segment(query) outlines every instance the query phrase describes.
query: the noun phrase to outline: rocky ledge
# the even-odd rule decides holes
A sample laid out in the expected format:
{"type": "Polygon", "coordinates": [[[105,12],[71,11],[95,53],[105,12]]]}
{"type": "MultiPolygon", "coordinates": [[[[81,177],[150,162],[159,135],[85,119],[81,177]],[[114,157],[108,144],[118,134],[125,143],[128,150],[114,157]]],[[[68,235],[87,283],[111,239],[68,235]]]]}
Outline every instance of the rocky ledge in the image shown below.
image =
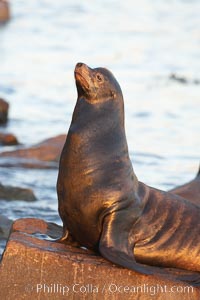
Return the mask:
{"type": "Polygon", "coordinates": [[[1,285],[0,292],[0,299],[54,299],[138,299],[147,300],[151,299],[174,300],[200,299],[200,292],[197,288],[193,288],[186,284],[174,282],[169,280],[164,280],[156,276],[145,276],[129,270],[115,266],[96,254],[90,251],[66,245],[50,240],[50,237],[55,238],[61,235],[62,229],[58,225],[51,223],[47,223],[42,220],[36,219],[21,219],[14,222],[11,232],[0,266],[1,285]]]}
{"type": "Polygon", "coordinates": [[[1,181],[0,183],[0,200],[4,200],[11,201],[20,200],[29,202],[30,201],[36,201],[37,199],[32,190],[28,188],[15,187],[1,184],[1,181]]]}
{"type": "Polygon", "coordinates": [[[66,134],[62,134],[57,136],[47,139],[31,147],[20,146],[20,148],[16,150],[10,151],[5,151],[0,154],[0,167],[13,167],[34,168],[39,168],[43,169],[54,168],[58,168],[58,164],[60,157],[60,155],[66,139],[66,134]]]}

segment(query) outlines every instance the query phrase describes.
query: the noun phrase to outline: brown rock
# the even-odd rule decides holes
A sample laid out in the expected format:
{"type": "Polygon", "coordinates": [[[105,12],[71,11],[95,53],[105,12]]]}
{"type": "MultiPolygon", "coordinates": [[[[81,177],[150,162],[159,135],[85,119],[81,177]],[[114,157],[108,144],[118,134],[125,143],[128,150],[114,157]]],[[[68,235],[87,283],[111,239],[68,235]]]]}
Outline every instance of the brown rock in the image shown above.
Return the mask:
{"type": "Polygon", "coordinates": [[[8,167],[17,166],[29,168],[53,168],[58,167],[58,163],[62,149],[66,139],[66,135],[63,134],[46,140],[29,148],[24,148],[12,151],[7,151],[0,153],[0,158],[9,158],[9,160],[5,160],[0,162],[0,166],[4,166],[8,167]],[[11,157],[14,160],[10,160],[11,157]]]}
{"type": "Polygon", "coordinates": [[[129,270],[115,266],[96,254],[90,251],[56,243],[48,240],[44,240],[45,235],[61,234],[61,228],[54,224],[50,224],[38,219],[22,219],[15,222],[0,265],[1,286],[0,291],[0,299],[43,299],[41,300],[50,299],[54,300],[59,299],[117,299],[131,299],[148,300],[152,299],[163,300],[179,300],[200,299],[200,291],[196,288],[189,287],[185,284],[162,279],[155,276],[145,276],[129,270]]]}
{"type": "MultiPolygon", "coordinates": [[[[9,105],[6,101],[1,98],[0,99],[0,124],[5,124],[7,121],[8,117],[8,113],[9,105]]],[[[1,1],[0,3],[0,8],[1,6],[1,1]]],[[[0,10],[1,12],[1,8],[0,10]]],[[[1,15],[0,17],[1,19],[1,15]]]]}
{"type": "Polygon", "coordinates": [[[5,22],[9,20],[10,18],[10,11],[8,2],[5,0],[0,0],[0,23],[3,22],[5,22]]]}
{"type": "Polygon", "coordinates": [[[13,151],[7,151],[0,154],[0,157],[15,157],[26,158],[37,159],[43,161],[58,161],[60,157],[60,153],[61,153],[64,143],[66,139],[66,135],[62,134],[64,135],[58,135],[58,136],[47,139],[38,144],[34,145],[33,147],[15,150],[13,151]]]}
{"type": "Polygon", "coordinates": [[[17,139],[14,135],[9,133],[5,134],[4,133],[0,133],[0,145],[7,146],[9,146],[18,145],[19,143],[17,139]]]}
{"type": "Polygon", "coordinates": [[[0,183],[0,200],[7,200],[11,201],[18,200],[29,201],[33,201],[37,200],[37,199],[34,194],[32,190],[31,189],[8,186],[5,186],[0,183]]]}

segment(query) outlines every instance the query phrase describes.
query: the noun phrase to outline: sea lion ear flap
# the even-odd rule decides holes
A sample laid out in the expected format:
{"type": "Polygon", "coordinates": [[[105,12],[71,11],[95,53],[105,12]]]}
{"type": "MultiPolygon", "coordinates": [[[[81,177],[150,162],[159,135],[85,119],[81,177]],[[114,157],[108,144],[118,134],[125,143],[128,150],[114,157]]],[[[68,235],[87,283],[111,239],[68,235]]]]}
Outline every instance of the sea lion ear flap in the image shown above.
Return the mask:
{"type": "Polygon", "coordinates": [[[113,91],[111,91],[111,98],[114,99],[116,98],[116,93],[113,91]]]}

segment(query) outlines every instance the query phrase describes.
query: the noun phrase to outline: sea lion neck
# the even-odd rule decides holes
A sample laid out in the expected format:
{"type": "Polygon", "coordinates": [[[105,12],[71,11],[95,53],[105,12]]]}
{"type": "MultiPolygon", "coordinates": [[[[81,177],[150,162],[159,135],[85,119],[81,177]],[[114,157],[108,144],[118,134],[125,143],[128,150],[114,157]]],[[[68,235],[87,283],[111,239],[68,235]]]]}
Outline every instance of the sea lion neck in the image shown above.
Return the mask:
{"type": "MultiPolygon", "coordinates": [[[[82,138],[75,138],[76,142],[76,149],[79,149],[80,153],[76,154],[81,158],[84,151],[84,156],[89,160],[93,160],[93,166],[99,170],[104,167],[106,160],[108,165],[113,161],[114,167],[112,178],[116,177],[115,173],[118,169],[122,172],[120,165],[123,160],[122,164],[124,172],[124,177],[130,177],[130,181],[131,183],[129,187],[136,194],[138,190],[138,181],[133,169],[129,155],[124,124],[124,108],[123,103],[111,100],[94,104],[89,103],[84,97],[78,97],[73,115],[71,124],[68,135],[72,138],[78,136],[82,138]]],[[[137,205],[140,205],[140,200],[138,196],[136,198],[137,205]]],[[[110,169],[110,175],[112,172],[110,169]]]]}
{"type": "Polygon", "coordinates": [[[95,123],[95,128],[99,123],[99,128],[102,132],[103,128],[108,129],[114,126],[118,128],[119,131],[124,130],[124,109],[123,102],[119,102],[111,100],[111,99],[105,102],[99,102],[91,104],[84,96],[80,96],[82,97],[78,97],[74,111],[72,119],[72,123],[75,123],[80,126],[86,126],[92,128],[95,123]]]}

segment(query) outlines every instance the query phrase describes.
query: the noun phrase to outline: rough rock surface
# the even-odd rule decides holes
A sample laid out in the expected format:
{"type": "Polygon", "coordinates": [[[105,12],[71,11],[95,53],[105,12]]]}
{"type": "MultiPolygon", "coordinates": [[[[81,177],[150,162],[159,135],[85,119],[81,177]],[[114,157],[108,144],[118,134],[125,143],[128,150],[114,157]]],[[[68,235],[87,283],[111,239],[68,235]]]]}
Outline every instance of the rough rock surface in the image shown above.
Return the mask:
{"type": "MultiPolygon", "coordinates": [[[[3,124],[5,124],[6,123],[8,119],[8,115],[9,105],[4,99],[0,98],[0,125],[3,124]]],[[[0,19],[1,17],[1,6],[2,2],[0,0],[0,19]]]]}
{"type": "Polygon", "coordinates": [[[152,299],[163,300],[179,300],[200,299],[200,291],[185,284],[162,279],[155,276],[145,276],[129,270],[115,266],[96,254],[90,251],[60,244],[54,241],[44,239],[48,236],[59,237],[62,231],[60,227],[51,223],[47,223],[38,219],[21,219],[14,222],[10,236],[0,266],[1,285],[0,290],[0,299],[30,299],[53,299],[51,300],[62,299],[131,299],[148,300],[152,299]]]}
{"type": "Polygon", "coordinates": [[[27,188],[22,188],[18,187],[8,186],[2,185],[0,182],[0,200],[6,200],[11,201],[18,200],[29,201],[33,201],[37,200],[37,199],[34,194],[32,190],[27,188]]]}
{"type": "Polygon", "coordinates": [[[5,167],[13,167],[36,168],[57,168],[61,152],[65,142],[66,138],[66,134],[62,134],[55,137],[50,138],[44,141],[29,148],[23,148],[12,151],[7,151],[0,153],[0,166],[5,167]]]}

